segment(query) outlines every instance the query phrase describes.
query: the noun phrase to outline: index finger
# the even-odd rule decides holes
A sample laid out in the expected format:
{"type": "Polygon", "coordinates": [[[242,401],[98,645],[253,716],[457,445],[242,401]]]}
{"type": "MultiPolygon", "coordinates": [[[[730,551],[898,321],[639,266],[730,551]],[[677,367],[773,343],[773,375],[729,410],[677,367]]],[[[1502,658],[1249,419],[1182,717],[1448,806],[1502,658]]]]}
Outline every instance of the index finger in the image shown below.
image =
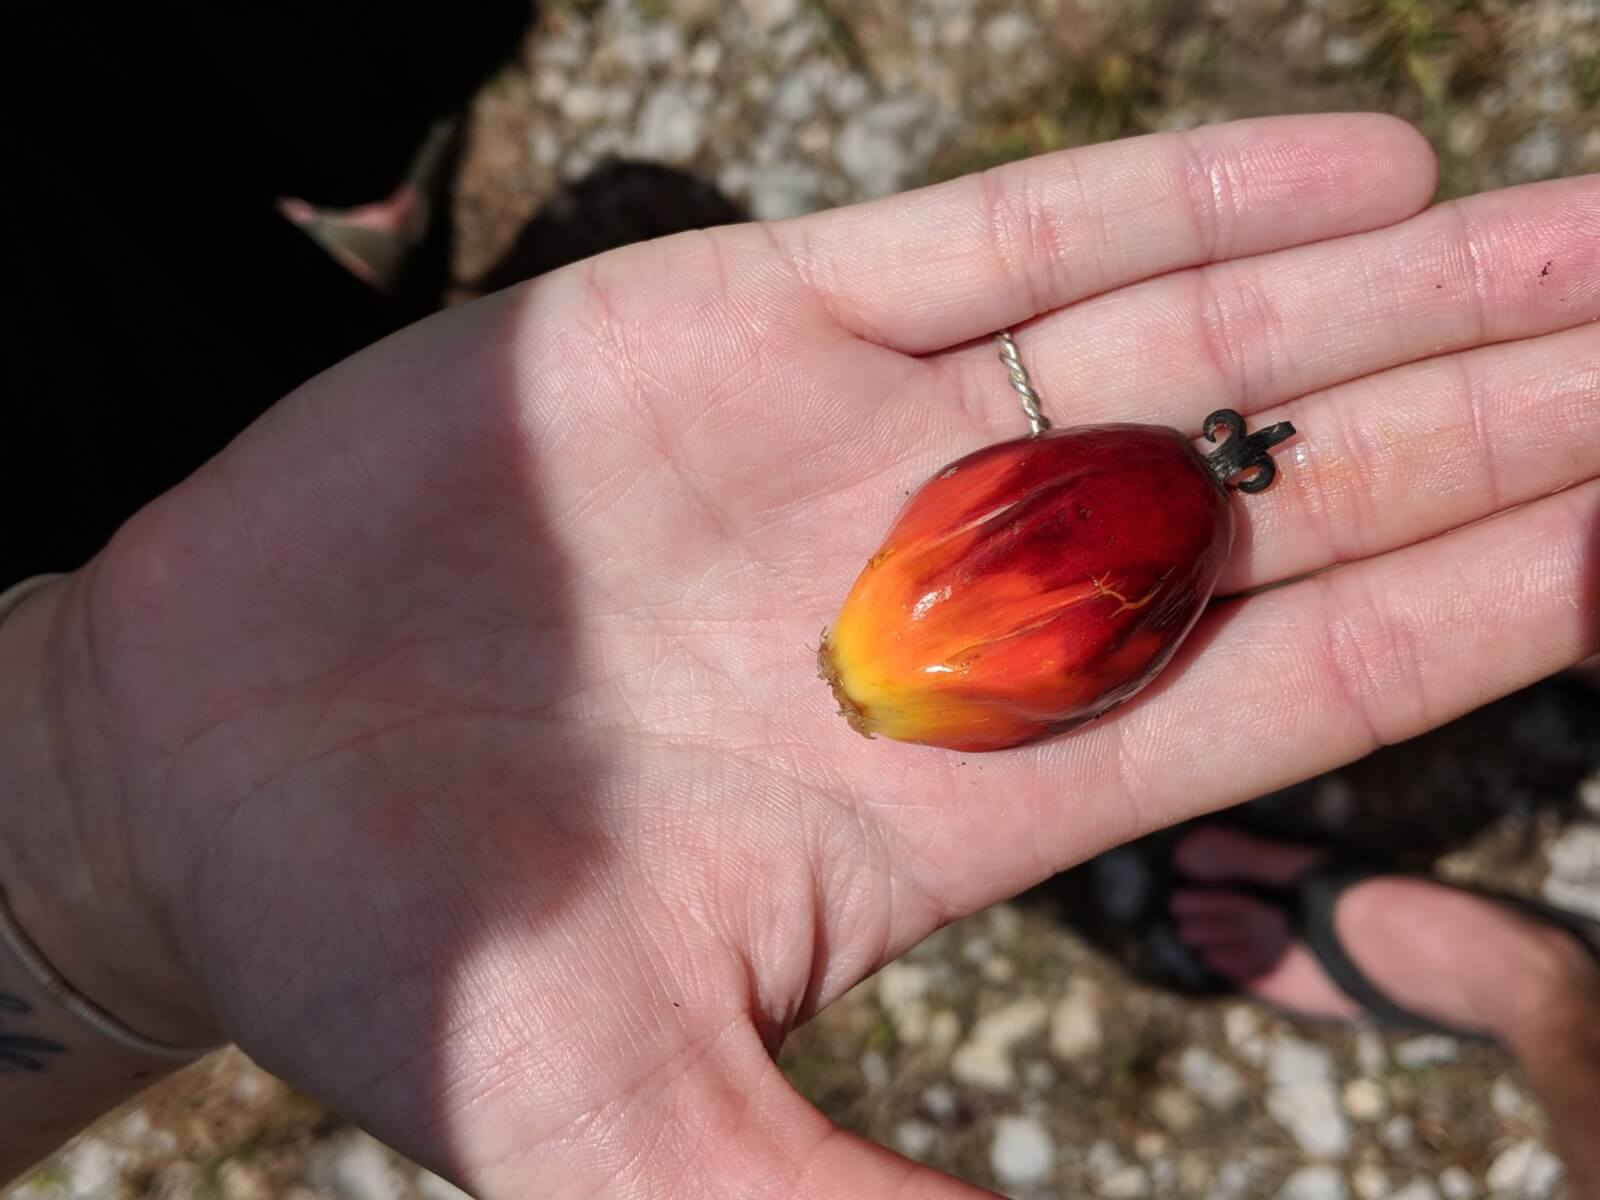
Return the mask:
{"type": "Polygon", "coordinates": [[[1382,227],[1415,214],[1431,200],[1438,170],[1429,144],[1405,122],[1375,113],[1264,118],[1080,148],[1028,159],[907,194],[773,225],[773,237],[831,317],[864,339],[915,355],[968,341],[1101,292],[1170,271],[1382,227]]]}

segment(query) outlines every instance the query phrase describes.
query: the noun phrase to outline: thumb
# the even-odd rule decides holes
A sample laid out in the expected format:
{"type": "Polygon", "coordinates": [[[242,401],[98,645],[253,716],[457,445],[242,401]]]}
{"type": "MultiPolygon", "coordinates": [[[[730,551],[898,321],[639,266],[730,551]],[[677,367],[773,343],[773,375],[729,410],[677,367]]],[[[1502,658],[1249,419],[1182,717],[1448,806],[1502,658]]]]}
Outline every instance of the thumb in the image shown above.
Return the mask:
{"type": "Polygon", "coordinates": [[[774,1200],[879,1200],[982,1200],[996,1195],[909,1160],[861,1136],[838,1127],[794,1089],[752,1027],[740,1062],[733,1064],[724,1085],[743,1098],[741,1120],[721,1132],[721,1146],[711,1146],[707,1164],[723,1163],[727,1171],[719,1176],[714,1172],[696,1181],[688,1191],[667,1194],[774,1200]]]}
{"type": "Polygon", "coordinates": [[[790,1085],[748,1017],[744,1015],[697,1045],[693,1054],[650,1072],[649,1081],[593,1117],[566,1145],[558,1163],[519,1155],[486,1177],[463,1181],[485,1200],[533,1195],[643,1197],[670,1200],[982,1200],[995,1195],[904,1158],[864,1138],[836,1126],[790,1085]]]}

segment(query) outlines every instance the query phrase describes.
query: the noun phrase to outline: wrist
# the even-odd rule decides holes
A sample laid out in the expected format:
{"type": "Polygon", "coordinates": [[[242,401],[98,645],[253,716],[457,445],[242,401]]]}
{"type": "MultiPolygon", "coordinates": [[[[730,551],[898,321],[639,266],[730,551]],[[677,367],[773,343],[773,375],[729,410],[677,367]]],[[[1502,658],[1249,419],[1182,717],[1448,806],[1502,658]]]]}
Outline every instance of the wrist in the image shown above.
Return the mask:
{"type": "Polygon", "coordinates": [[[0,623],[0,812],[7,834],[0,842],[0,882],[13,922],[40,955],[78,994],[122,1024],[151,1039],[176,1045],[205,1045],[218,1039],[183,960],[162,906],[137,869],[133,836],[140,814],[132,810],[96,709],[79,593],[84,582],[82,574],[57,579],[28,594],[0,623]]]}

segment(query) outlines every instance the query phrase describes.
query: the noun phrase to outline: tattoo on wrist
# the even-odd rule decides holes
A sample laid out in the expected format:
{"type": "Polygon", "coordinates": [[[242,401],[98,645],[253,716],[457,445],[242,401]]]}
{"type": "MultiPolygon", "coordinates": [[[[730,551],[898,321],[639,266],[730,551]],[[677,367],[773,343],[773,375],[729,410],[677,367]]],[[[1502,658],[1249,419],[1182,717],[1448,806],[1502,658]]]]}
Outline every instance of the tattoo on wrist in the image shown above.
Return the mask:
{"type": "MultiPolygon", "coordinates": [[[[49,1055],[65,1053],[66,1046],[51,1039],[13,1032],[0,1024],[0,1073],[27,1071],[37,1072],[46,1069],[49,1055]]],[[[0,1022],[14,1016],[26,1016],[32,1012],[32,1006],[20,997],[0,990],[0,1022]]]]}

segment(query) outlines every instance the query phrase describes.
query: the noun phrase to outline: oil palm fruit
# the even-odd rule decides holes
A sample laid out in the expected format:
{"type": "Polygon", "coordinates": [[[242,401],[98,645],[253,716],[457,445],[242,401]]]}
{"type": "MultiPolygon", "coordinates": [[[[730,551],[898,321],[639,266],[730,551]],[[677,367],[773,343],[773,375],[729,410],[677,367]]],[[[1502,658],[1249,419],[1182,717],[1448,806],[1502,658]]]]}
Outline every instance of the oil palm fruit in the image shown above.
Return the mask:
{"type": "Polygon", "coordinates": [[[862,733],[968,752],[1001,749],[1067,731],[1137,694],[1166,666],[1208,603],[1232,545],[1236,523],[1229,488],[1256,493],[1270,484],[1275,469],[1267,450],[1295,432],[1286,422],[1246,436],[1240,415],[1226,409],[1208,416],[1202,431],[1214,443],[1221,429],[1230,435],[1204,457],[1173,427],[1123,424],[1068,428],[986,447],[947,466],[916,491],[858,578],[819,651],[819,666],[849,723],[862,733]]]}

